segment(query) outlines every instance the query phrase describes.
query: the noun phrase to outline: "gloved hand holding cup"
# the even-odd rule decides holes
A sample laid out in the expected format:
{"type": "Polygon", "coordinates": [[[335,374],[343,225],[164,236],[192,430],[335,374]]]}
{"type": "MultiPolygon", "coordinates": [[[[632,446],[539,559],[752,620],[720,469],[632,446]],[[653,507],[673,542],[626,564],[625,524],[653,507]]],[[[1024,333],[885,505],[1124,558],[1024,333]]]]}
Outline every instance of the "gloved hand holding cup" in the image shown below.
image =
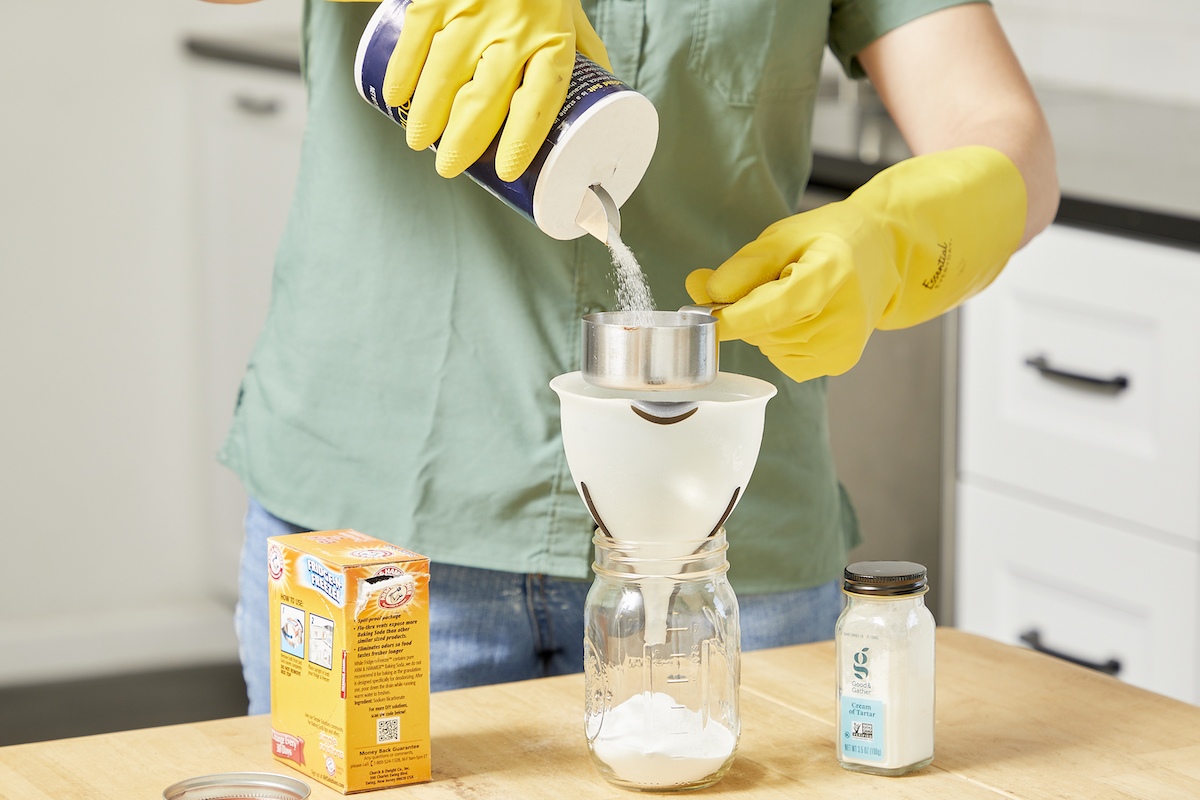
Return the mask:
{"type": "Polygon", "coordinates": [[[758,347],[781,370],[796,381],[844,373],[857,362],[873,329],[899,329],[928,321],[959,304],[992,282],[1020,243],[1026,216],[1025,182],[1014,164],[997,149],[971,146],[910,158],[880,173],[845,200],[779,220],[715,270],[699,269],[688,275],[686,288],[695,303],[728,306],[715,309],[720,340],[741,339],[758,347]]]}

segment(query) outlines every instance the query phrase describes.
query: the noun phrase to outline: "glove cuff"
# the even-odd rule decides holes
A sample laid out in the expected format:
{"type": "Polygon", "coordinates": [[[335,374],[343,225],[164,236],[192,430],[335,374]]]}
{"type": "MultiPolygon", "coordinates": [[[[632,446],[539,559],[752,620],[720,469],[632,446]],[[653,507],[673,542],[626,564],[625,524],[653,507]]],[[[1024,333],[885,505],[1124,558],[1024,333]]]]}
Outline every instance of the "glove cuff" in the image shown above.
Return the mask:
{"type": "Polygon", "coordinates": [[[1027,209],[1026,188],[1021,174],[1007,155],[987,146],[969,146],[911,158],[883,171],[847,199],[881,222],[881,228],[890,234],[890,246],[902,279],[877,326],[881,329],[905,328],[933,319],[986,287],[998,275],[1018,246],[1024,231],[1027,209]]]}

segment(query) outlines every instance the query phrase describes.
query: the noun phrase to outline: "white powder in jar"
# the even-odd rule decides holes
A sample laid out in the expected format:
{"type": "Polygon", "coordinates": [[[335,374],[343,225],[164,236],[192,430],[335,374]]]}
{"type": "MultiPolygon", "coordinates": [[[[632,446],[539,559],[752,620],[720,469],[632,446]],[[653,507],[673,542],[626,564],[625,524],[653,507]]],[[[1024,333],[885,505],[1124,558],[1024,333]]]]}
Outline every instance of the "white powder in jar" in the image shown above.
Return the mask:
{"type": "Polygon", "coordinates": [[[610,768],[618,779],[647,787],[666,787],[695,783],[715,773],[732,755],[736,746],[736,736],[726,727],[711,718],[705,723],[699,712],[680,707],[670,695],[657,692],[635,695],[606,713],[600,732],[592,742],[594,754],[610,768]]]}

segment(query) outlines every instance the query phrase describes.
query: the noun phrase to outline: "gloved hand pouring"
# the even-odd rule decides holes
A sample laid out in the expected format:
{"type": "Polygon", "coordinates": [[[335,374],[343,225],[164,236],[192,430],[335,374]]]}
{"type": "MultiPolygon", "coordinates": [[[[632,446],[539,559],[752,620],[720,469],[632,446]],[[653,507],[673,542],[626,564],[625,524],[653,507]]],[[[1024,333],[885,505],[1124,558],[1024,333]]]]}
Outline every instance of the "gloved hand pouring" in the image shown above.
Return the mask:
{"type": "Polygon", "coordinates": [[[404,25],[385,77],[384,99],[397,108],[409,102],[406,143],[415,150],[423,150],[439,141],[435,167],[442,177],[452,178],[476,161],[504,126],[495,163],[500,180],[513,181],[527,169],[550,129],[565,98],[577,50],[609,70],[608,54],[577,0],[426,0],[412,3],[405,12],[404,25]]]}

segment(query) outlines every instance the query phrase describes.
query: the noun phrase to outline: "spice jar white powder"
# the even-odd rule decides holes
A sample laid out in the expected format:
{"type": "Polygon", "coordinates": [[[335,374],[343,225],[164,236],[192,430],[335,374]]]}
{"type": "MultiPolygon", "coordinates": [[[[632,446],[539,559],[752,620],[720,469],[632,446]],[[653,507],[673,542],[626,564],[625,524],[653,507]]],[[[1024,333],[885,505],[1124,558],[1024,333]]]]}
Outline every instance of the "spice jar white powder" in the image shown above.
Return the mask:
{"type": "Polygon", "coordinates": [[[934,753],[934,695],[935,623],[922,598],[927,590],[925,567],[911,562],[860,562],[846,567],[843,587],[849,601],[836,626],[838,760],[846,769],[885,775],[902,775],[930,764],[934,753]]]}
{"type": "Polygon", "coordinates": [[[591,744],[595,755],[610,768],[618,779],[646,787],[668,787],[698,782],[718,771],[732,755],[736,746],[736,737],[727,727],[711,719],[705,725],[699,712],[681,708],[669,694],[654,692],[634,696],[607,712],[600,732],[591,744]]]}

